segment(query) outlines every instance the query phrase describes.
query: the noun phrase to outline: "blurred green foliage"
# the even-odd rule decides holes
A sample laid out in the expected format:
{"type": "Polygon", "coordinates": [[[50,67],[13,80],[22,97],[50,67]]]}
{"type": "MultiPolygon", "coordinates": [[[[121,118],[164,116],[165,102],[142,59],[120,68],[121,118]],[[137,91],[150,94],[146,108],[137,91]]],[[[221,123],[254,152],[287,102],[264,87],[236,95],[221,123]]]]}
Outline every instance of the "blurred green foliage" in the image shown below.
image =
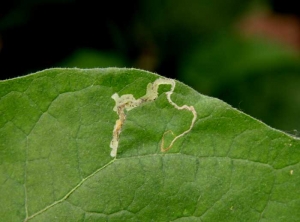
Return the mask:
{"type": "Polygon", "coordinates": [[[180,69],[179,78],[197,90],[205,94],[219,98],[274,127],[282,129],[292,133],[291,129],[300,129],[300,64],[299,60],[294,53],[277,44],[260,39],[251,38],[249,39],[243,38],[236,35],[221,35],[205,43],[207,44],[200,43],[190,51],[182,62],[180,69]]]}
{"type": "Polygon", "coordinates": [[[275,43],[265,39],[245,38],[241,37],[234,30],[234,26],[240,18],[253,9],[261,7],[270,8],[269,1],[265,0],[252,0],[248,1],[230,0],[219,1],[215,0],[129,0],[125,2],[116,3],[111,1],[101,2],[101,8],[93,1],[20,0],[11,2],[5,7],[0,7],[0,73],[7,73],[12,72],[16,75],[24,74],[53,66],[86,68],[101,67],[135,67],[157,72],[168,77],[176,78],[186,83],[202,93],[219,98],[274,127],[293,133],[293,130],[300,130],[300,64],[299,56],[275,43]]]}
{"type": "Polygon", "coordinates": [[[126,65],[126,59],[114,52],[107,52],[99,51],[92,49],[84,48],[80,48],[74,52],[58,65],[58,67],[67,67],[88,68],[93,68],[97,67],[101,68],[110,67],[125,67],[126,65]]]}

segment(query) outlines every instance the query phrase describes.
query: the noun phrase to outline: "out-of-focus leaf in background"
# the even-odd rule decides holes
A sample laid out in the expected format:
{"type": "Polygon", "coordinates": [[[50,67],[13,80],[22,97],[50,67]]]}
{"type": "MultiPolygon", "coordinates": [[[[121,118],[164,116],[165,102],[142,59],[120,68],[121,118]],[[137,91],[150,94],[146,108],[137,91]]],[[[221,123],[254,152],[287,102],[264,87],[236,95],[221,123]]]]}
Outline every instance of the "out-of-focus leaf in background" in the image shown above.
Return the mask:
{"type": "Polygon", "coordinates": [[[259,117],[272,126],[286,130],[293,129],[300,129],[300,60],[290,51],[276,44],[257,39],[246,39],[231,35],[226,36],[222,35],[204,44],[201,43],[189,52],[183,61],[180,70],[179,78],[197,90],[209,95],[221,98],[234,106],[243,110],[251,115],[259,117]]]}
{"type": "Polygon", "coordinates": [[[61,67],[71,67],[84,68],[105,67],[125,67],[126,63],[125,58],[123,58],[116,53],[112,52],[103,52],[94,50],[92,49],[82,48],[77,50],[58,65],[61,67]]]}

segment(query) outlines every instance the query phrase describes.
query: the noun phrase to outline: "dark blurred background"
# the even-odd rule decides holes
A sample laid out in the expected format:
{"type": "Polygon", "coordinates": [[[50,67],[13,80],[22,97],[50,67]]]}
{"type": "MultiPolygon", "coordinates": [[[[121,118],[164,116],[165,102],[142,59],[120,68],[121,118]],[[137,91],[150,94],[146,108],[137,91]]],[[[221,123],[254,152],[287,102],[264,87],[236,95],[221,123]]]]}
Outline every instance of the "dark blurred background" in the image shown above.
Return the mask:
{"type": "Polygon", "coordinates": [[[184,0],[136,0],[118,1],[32,0],[13,0],[0,3],[0,72],[1,80],[23,75],[52,67],[77,67],[82,68],[105,67],[134,67],[156,72],[167,77],[175,78],[189,85],[201,93],[218,98],[274,127],[299,137],[300,123],[300,8],[295,0],[184,0]]]}

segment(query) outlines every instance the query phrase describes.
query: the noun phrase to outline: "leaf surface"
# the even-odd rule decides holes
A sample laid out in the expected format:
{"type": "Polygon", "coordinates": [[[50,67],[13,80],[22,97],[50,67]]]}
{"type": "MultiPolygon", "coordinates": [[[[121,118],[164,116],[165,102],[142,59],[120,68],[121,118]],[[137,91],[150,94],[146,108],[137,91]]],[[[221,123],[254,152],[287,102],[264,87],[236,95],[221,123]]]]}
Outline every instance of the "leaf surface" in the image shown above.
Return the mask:
{"type": "Polygon", "coordinates": [[[300,221],[300,141],[296,138],[274,129],[219,100],[202,95],[176,80],[175,90],[171,97],[175,104],[193,106],[197,113],[197,119],[191,131],[179,138],[168,152],[162,152],[160,146],[163,134],[170,129],[176,136],[189,128],[193,115],[186,110],[177,110],[168,101],[165,93],[171,89],[168,85],[159,87],[159,96],[155,101],[147,102],[127,112],[120,136],[117,157],[112,159],[110,143],[118,114],[112,110],[115,104],[111,97],[115,92],[120,95],[131,94],[137,99],[145,95],[147,84],[155,81],[161,76],[140,70],[110,68],[106,69],[50,69],[23,77],[0,82],[0,215],[2,221],[300,221]]]}

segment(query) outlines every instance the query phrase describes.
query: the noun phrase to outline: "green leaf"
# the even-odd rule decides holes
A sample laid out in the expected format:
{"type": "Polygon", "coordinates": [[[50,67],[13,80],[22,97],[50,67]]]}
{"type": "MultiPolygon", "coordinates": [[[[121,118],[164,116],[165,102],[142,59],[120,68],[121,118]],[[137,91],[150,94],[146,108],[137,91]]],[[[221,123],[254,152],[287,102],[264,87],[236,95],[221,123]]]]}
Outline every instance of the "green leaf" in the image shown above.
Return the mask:
{"type": "MultiPolygon", "coordinates": [[[[154,101],[148,101],[126,112],[126,120],[122,126],[116,158],[110,157],[110,148],[115,122],[119,117],[113,110],[115,103],[111,97],[115,92],[120,95],[131,94],[137,99],[145,95],[147,85],[162,77],[142,70],[109,68],[84,70],[80,69],[51,69],[16,79],[1,81],[0,102],[0,211],[1,221],[252,221],[300,221],[300,143],[299,139],[273,129],[219,100],[202,95],[177,81],[170,99],[179,106],[194,107],[197,113],[197,119],[191,130],[177,140],[168,151],[162,152],[160,147],[164,133],[170,129],[176,136],[190,128],[193,115],[189,110],[178,110],[168,100],[165,92],[170,92],[170,85],[160,85],[158,98],[154,101]]],[[[165,137],[166,143],[173,139],[169,135],[165,137]]]]}

